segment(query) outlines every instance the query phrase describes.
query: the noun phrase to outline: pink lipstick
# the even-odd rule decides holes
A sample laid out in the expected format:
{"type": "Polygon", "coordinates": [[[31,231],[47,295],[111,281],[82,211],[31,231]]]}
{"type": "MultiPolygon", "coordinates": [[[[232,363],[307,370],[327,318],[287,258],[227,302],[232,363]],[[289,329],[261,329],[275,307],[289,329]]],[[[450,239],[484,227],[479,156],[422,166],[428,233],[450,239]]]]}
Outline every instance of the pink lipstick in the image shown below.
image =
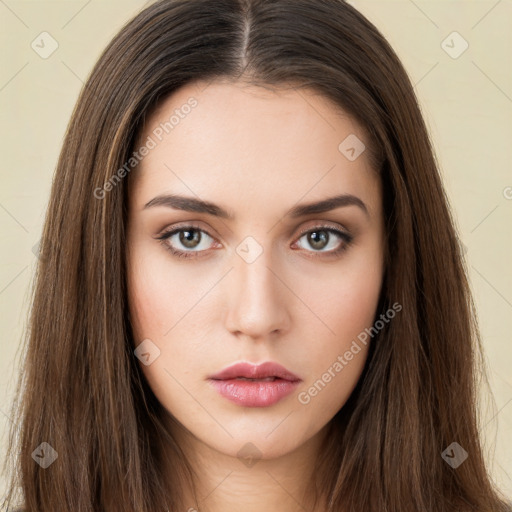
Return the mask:
{"type": "Polygon", "coordinates": [[[254,365],[250,363],[237,363],[208,378],[213,387],[223,396],[236,404],[247,407],[265,407],[273,405],[291,393],[298,385],[301,379],[279,364],[271,362],[267,362],[259,365],[254,365]]]}

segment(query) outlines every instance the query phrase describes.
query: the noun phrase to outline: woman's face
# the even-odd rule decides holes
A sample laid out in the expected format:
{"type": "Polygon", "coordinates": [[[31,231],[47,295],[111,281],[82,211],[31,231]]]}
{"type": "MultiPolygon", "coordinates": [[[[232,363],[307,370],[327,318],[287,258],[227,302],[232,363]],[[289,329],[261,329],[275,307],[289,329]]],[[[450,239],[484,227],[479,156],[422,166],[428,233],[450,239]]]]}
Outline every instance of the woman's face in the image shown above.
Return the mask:
{"type": "Polygon", "coordinates": [[[150,117],[136,147],[141,162],[130,178],[128,237],[128,290],[136,356],[151,389],[167,411],[197,440],[222,453],[236,457],[250,446],[261,458],[272,458],[291,452],[319,433],[344,405],[362,373],[371,337],[363,333],[373,325],[383,277],[383,221],[380,180],[369,166],[365,134],[351,118],[343,115],[326,99],[304,89],[275,92],[252,86],[219,81],[209,84],[190,83],[168,98],[150,117]],[[283,366],[288,375],[269,365],[259,374],[253,366],[268,362],[283,366]],[[248,363],[223,376],[218,373],[237,363],[248,363]]]}

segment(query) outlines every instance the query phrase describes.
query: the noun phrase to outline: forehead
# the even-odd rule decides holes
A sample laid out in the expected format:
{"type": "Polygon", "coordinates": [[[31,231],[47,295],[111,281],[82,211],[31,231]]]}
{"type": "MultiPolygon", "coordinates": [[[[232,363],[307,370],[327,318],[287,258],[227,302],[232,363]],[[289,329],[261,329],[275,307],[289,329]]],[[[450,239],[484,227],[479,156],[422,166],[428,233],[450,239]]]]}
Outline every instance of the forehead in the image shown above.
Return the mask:
{"type": "Polygon", "coordinates": [[[344,140],[368,142],[363,128],[350,116],[329,100],[311,90],[287,88],[271,89],[239,83],[216,81],[211,83],[195,82],[180,88],[162,102],[147,119],[136,146],[151,145],[151,149],[133,172],[134,192],[139,202],[149,200],[155,195],[166,192],[185,193],[207,198],[219,197],[236,199],[241,204],[248,201],[293,202],[308,194],[307,199],[321,198],[334,192],[367,195],[376,185],[377,175],[370,165],[365,151],[354,161],[349,160],[340,148],[344,140]]]}

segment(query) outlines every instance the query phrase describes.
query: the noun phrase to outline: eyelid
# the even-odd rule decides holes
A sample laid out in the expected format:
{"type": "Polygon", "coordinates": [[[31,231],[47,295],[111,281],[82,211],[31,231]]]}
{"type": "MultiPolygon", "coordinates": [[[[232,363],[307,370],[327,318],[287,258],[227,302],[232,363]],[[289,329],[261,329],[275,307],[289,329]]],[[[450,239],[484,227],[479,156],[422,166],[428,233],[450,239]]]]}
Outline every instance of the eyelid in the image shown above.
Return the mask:
{"type": "MultiPolygon", "coordinates": [[[[194,221],[190,221],[174,225],[169,228],[165,228],[157,235],[154,238],[164,243],[169,250],[177,252],[181,252],[178,250],[174,250],[170,248],[169,244],[165,244],[166,241],[175,234],[188,229],[193,229],[202,233],[215,240],[217,237],[210,234],[209,230],[202,227],[194,221]]],[[[202,251],[183,251],[191,254],[195,253],[199,254],[208,251],[204,250],[202,251]]]]}
{"type": "Polygon", "coordinates": [[[300,237],[312,231],[317,230],[323,229],[328,230],[332,229],[332,230],[340,232],[346,236],[351,237],[349,230],[339,224],[331,223],[327,221],[323,222],[323,221],[310,221],[313,222],[309,226],[304,228],[299,232],[298,236],[300,237]]]}
{"type": "Polygon", "coordinates": [[[188,228],[193,228],[197,230],[205,233],[211,236],[208,229],[201,227],[200,223],[192,221],[185,222],[174,224],[170,227],[168,226],[162,229],[158,235],[154,238],[164,237],[174,232],[185,230],[188,228]]]}
{"type": "MultiPolygon", "coordinates": [[[[346,228],[342,227],[338,224],[330,223],[327,221],[309,221],[312,223],[308,227],[302,228],[300,232],[294,237],[294,245],[305,235],[311,232],[323,230],[332,232],[343,240],[340,248],[329,251],[305,251],[329,256],[337,254],[346,248],[352,241],[353,237],[346,228]]],[[[203,228],[195,221],[187,221],[164,229],[154,238],[162,242],[163,246],[176,256],[187,254],[190,258],[200,257],[201,253],[205,253],[210,250],[192,251],[186,251],[172,248],[166,241],[172,236],[181,231],[185,231],[189,228],[197,230],[216,241],[216,237],[212,236],[207,229],[203,228]]]]}
{"type": "MultiPolygon", "coordinates": [[[[351,237],[350,231],[346,228],[338,223],[334,223],[327,221],[309,221],[309,225],[306,227],[301,229],[296,236],[300,237],[316,229],[332,229],[341,232],[348,237],[351,237]]],[[[212,238],[216,238],[210,234],[209,229],[201,227],[200,223],[193,221],[189,221],[176,224],[169,228],[170,227],[163,228],[155,238],[163,237],[186,228],[193,228],[206,234],[212,238]]]]}

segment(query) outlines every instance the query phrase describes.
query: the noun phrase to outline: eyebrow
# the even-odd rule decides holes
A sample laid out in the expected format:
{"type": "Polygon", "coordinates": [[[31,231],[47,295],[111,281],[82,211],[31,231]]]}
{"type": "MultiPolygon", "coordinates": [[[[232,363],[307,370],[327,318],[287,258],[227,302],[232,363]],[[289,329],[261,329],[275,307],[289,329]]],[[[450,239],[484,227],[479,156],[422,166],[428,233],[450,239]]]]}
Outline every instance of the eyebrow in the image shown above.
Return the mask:
{"type": "MultiPolygon", "coordinates": [[[[204,213],[214,216],[230,220],[234,220],[234,215],[214,203],[190,197],[171,194],[160,195],[152,199],[144,205],[144,209],[160,206],[191,212],[204,213]]],[[[358,206],[367,216],[369,213],[366,205],[359,197],[349,194],[342,194],[318,201],[295,206],[288,211],[286,217],[296,218],[313,214],[323,213],[337,208],[351,206],[358,206]]]]}

